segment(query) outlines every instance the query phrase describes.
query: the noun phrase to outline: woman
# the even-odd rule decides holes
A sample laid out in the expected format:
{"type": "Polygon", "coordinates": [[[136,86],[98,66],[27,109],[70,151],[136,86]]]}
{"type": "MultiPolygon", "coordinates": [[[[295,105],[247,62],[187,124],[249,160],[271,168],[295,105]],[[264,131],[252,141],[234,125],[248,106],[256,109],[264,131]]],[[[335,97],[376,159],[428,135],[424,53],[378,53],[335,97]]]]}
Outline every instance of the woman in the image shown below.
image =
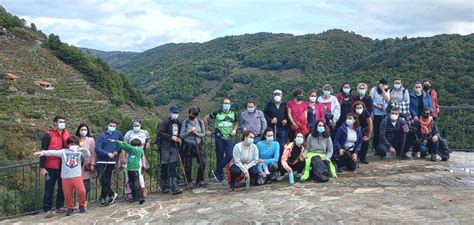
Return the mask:
{"type": "Polygon", "coordinates": [[[243,132],[241,138],[240,142],[235,145],[233,149],[233,162],[230,163],[230,187],[233,191],[236,188],[235,183],[237,178],[240,177],[246,180],[251,181],[248,179],[256,179],[258,176],[258,170],[256,165],[259,161],[259,155],[257,146],[254,143],[255,136],[252,132],[247,130],[243,132]]]}
{"type": "Polygon", "coordinates": [[[390,95],[388,91],[388,81],[386,78],[382,78],[379,82],[378,86],[372,88],[370,95],[372,97],[374,110],[373,112],[374,116],[373,124],[374,130],[374,136],[372,145],[376,153],[377,146],[378,146],[380,130],[380,124],[383,119],[388,113],[387,107],[390,100],[390,95]]]}
{"type": "Polygon", "coordinates": [[[409,90],[404,87],[403,86],[403,82],[401,78],[395,78],[393,81],[393,89],[390,90],[390,106],[393,107],[398,107],[400,110],[400,115],[407,120],[410,112],[409,108],[410,104],[410,96],[408,91],[409,90]]]}
{"type": "Polygon", "coordinates": [[[308,126],[307,113],[308,104],[302,100],[304,100],[304,92],[302,89],[298,88],[292,92],[294,99],[290,100],[287,104],[288,112],[288,116],[291,123],[291,128],[293,131],[294,135],[291,135],[294,137],[297,133],[301,133],[306,136],[309,132],[308,126]]]}
{"type": "Polygon", "coordinates": [[[352,111],[352,106],[356,99],[355,98],[352,94],[352,90],[351,85],[350,83],[344,82],[336,96],[341,108],[341,115],[339,120],[337,121],[336,126],[336,130],[344,123],[346,119],[346,115],[352,111]]]}
{"type": "Polygon", "coordinates": [[[322,161],[326,161],[329,163],[330,173],[332,177],[335,177],[335,170],[334,166],[331,161],[331,158],[333,154],[333,143],[330,136],[329,129],[322,120],[318,120],[310,135],[308,136],[307,143],[305,150],[305,167],[303,176],[301,178],[302,182],[310,178],[311,165],[311,160],[313,156],[321,157],[322,161]]]}
{"type": "Polygon", "coordinates": [[[205,152],[203,146],[205,134],[205,128],[204,121],[198,118],[200,111],[200,107],[193,107],[188,110],[189,115],[187,119],[184,120],[182,124],[180,134],[180,138],[183,140],[182,145],[182,150],[180,154],[184,164],[185,173],[188,184],[192,184],[192,161],[195,157],[199,166],[197,173],[195,187],[205,187],[208,185],[205,181],[204,176],[206,164],[206,157],[205,152]]]}
{"type": "MultiPolygon", "coordinates": [[[[91,187],[90,183],[90,179],[96,175],[95,164],[97,156],[95,150],[95,140],[91,137],[89,128],[87,124],[83,123],[78,126],[75,134],[79,139],[79,146],[82,148],[88,149],[90,153],[90,157],[86,157],[82,169],[82,177],[83,181],[86,191],[86,199],[88,199],[90,194],[91,187]]],[[[87,201],[86,206],[87,208],[87,201]]]]}
{"type": "Polygon", "coordinates": [[[371,97],[369,95],[368,89],[368,85],[365,83],[359,83],[357,86],[357,93],[356,100],[364,103],[366,109],[369,113],[371,115],[373,111],[373,101],[371,97]]]}
{"type": "Polygon", "coordinates": [[[333,132],[336,127],[336,124],[339,119],[341,114],[341,110],[339,102],[335,96],[331,95],[332,90],[332,86],[329,84],[325,84],[323,87],[323,95],[319,97],[318,96],[317,103],[318,101],[317,113],[316,117],[324,121],[326,125],[328,125],[329,129],[329,133],[334,136],[333,132]]]}
{"type": "Polygon", "coordinates": [[[368,162],[366,157],[369,146],[369,141],[371,137],[373,129],[373,122],[370,114],[367,109],[365,105],[362,101],[357,101],[353,104],[352,109],[352,111],[358,115],[358,120],[362,133],[362,143],[360,152],[358,156],[359,159],[361,163],[368,164],[368,162]]]}
{"type": "Polygon", "coordinates": [[[309,93],[309,99],[307,113],[308,113],[307,117],[309,129],[311,131],[316,124],[317,117],[316,119],[316,106],[317,106],[316,102],[317,98],[317,94],[316,90],[311,90],[309,93]]]}
{"type": "Polygon", "coordinates": [[[357,156],[360,152],[362,140],[362,135],[357,115],[358,114],[350,113],[347,116],[346,121],[337,131],[336,136],[334,142],[334,147],[335,151],[333,156],[337,164],[337,171],[342,172],[344,166],[350,171],[354,171],[356,168],[356,164],[357,156]]]}
{"type": "Polygon", "coordinates": [[[438,101],[438,95],[436,90],[432,87],[431,83],[432,82],[428,80],[424,80],[423,83],[423,88],[426,93],[430,96],[432,104],[432,116],[435,121],[437,120],[439,113],[440,109],[438,101]]]}
{"type": "Polygon", "coordinates": [[[260,176],[259,177],[258,184],[262,184],[266,182],[270,182],[275,179],[276,175],[275,174],[278,170],[278,162],[280,155],[279,149],[280,149],[279,143],[276,141],[274,141],[274,134],[272,128],[267,128],[264,134],[264,139],[258,142],[257,145],[259,156],[258,171],[260,176]]]}
{"type": "Polygon", "coordinates": [[[281,164],[283,168],[288,174],[292,172],[301,173],[302,173],[305,166],[305,156],[303,143],[304,141],[304,137],[302,133],[298,133],[295,138],[295,142],[291,142],[286,145],[285,146],[281,159],[281,164]]]}
{"type": "Polygon", "coordinates": [[[436,157],[439,146],[439,134],[436,121],[434,119],[431,115],[431,108],[425,108],[421,116],[417,125],[418,135],[420,138],[420,150],[422,154],[427,154],[428,152],[431,156],[431,161],[436,161],[436,157]]]}

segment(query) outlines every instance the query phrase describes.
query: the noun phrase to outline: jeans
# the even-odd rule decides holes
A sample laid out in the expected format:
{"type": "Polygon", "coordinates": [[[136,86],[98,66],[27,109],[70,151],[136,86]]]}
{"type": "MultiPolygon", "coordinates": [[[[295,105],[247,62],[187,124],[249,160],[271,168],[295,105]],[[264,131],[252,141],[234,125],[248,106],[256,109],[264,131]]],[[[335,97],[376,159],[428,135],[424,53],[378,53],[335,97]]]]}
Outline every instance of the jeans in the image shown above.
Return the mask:
{"type": "Polygon", "coordinates": [[[284,170],[281,164],[281,158],[284,150],[284,146],[288,141],[288,132],[286,127],[280,126],[276,126],[276,136],[275,134],[275,126],[271,129],[273,129],[274,134],[276,137],[276,141],[279,143],[280,147],[279,151],[280,151],[279,159],[278,162],[278,166],[280,169],[280,171],[284,171],[284,170]]]}
{"type": "MultiPolygon", "coordinates": [[[[235,182],[236,178],[241,176],[243,172],[236,164],[235,164],[230,167],[231,178],[230,183],[231,186],[235,186],[235,182]]],[[[253,166],[248,169],[249,174],[251,179],[256,179],[258,176],[258,171],[257,166],[253,166]]]]}
{"type": "Polygon", "coordinates": [[[216,152],[216,160],[217,164],[215,169],[215,173],[218,178],[218,179],[222,180],[224,179],[223,172],[224,167],[231,161],[233,157],[233,153],[234,141],[233,139],[224,139],[220,136],[218,134],[215,138],[216,152]]]}
{"type": "Polygon", "coordinates": [[[107,197],[111,197],[115,194],[113,191],[111,187],[112,183],[111,184],[112,174],[115,167],[115,164],[102,164],[100,163],[96,165],[97,169],[97,173],[99,177],[99,180],[101,184],[101,190],[100,199],[104,199],[104,201],[107,197]]]}
{"type": "Polygon", "coordinates": [[[439,146],[439,141],[434,142],[430,139],[427,143],[428,144],[421,144],[420,148],[420,152],[423,154],[437,154],[439,146]]]}
{"type": "Polygon", "coordinates": [[[47,169],[48,173],[45,177],[45,187],[43,204],[43,208],[44,212],[49,212],[52,208],[53,194],[55,183],[57,183],[58,184],[56,197],[56,201],[55,208],[58,209],[64,206],[64,202],[65,202],[62,185],[62,181],[60,177],[61,170],[57,169],[47,169]]]}
{"type": "Polygon", "coordinates": [[[144,200],[143,193],[140,183],[140,180],[139,175],[140,177],[139,171],[128,171],[127,174],[128,174],[129,184],[133,198],[134,201],[140,201],[144,200]]]}

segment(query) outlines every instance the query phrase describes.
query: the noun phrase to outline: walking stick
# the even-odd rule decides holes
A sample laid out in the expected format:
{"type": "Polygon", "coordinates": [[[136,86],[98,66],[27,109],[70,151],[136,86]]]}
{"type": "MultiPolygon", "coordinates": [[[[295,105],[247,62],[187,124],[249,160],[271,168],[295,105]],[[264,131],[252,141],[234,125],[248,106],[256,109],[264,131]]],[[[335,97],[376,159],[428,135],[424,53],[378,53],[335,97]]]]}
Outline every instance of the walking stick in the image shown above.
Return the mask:
{"type": "Polygon", "coordinates": [[[196,149],[198,157],[199,163],[200,164],[199,167],[203,176],[203,180],[204,179],[204,175],[203,166],[202,158],[200,152],[200,147],[197,141],[197,134],[194,134],[195,139],[196,149]]]}
{"type": "Polygon", "coordinates": [[[183,162],[181,157],[180,154],[177,142],[175,142],[175,146],[178,151],[178,155],[177,153],[179,163],[183,173],[186,187],[187,189],[191,188],[189,186],[189,184],[187,180],[186,174],[183,162]]]}
{"type": "Polygon", "coordinates": [[[274,136],[276,140],[277,138],[277,126],[278,125],[274,124],[274,136]]]}

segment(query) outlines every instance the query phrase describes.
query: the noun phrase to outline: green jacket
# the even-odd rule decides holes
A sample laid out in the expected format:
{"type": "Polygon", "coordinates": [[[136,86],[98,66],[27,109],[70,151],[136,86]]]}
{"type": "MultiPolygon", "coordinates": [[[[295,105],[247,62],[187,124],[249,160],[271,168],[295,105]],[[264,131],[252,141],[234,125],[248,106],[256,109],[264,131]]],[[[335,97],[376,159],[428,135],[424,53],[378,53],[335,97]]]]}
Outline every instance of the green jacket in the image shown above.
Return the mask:
{"type": "Polygon", "coordinates": [[[141,169],[140,166],[140,162],[143,155],[142,151],[140,149],[129,144],[124,142],[115,142],[118,146],[118,147],[122,149],[128,153],[127,171],[138,171],[141,169]]]}

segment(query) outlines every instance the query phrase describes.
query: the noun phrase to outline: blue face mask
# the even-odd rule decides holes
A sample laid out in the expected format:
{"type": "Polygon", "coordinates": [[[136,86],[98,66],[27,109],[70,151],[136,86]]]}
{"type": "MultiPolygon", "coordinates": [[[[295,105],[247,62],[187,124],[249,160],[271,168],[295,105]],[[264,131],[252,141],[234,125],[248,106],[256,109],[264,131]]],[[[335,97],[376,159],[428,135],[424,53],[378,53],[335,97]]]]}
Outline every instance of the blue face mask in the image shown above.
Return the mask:
{"type": "Polygon", "coordinates": [[[254,143],[254,138],[248,138],[246,142],[248,143],[246,144],[250,144],[249,145],[254,143]]]}
{"type": "Polygon", "coordinates": [[[325,131],[325,127],[317,127],[317,131],[320,133],[323,133],[325,131]]]}
{"type": "Polygon", "coordinates": [[[324,90],[323,93],[324,96],[328,96],[332,93],[330,91],[326,90],[324,90]]]}
{"type": "Polygon", "coordinates": [[[350,88],[343,88],[343,92],[346,94],[349,94],[350,92],[350,88]]]}
{"type": "Polygon", "coordinates": [[[401,84],[394,84],[394,88],[396,89],[400,89],[401,88],[401,84]]]}
{"type": "Polygon", "coordinates": [[[109,126],[108,129],[108,131],[112,133],[113,132],[116,130],[116,127],[113,127],[109,126]]]}
{"type": "Polygon", "coordinates": [[[66,124],[64,123],[58,123],[57,129],[58,128],[60,130],[64,130],[66,126],[66,124]]]}
{"type": "Polygon", "coordinates": [[[346,124],[349,126],[353,125],[354,121],[351,119],[346,119],[346,124]]]}
{"type": "Polygon", "coordinates": [[[224,111],[229,111],[231,106],[232,105],[226,103],[222,105],[224,111]]]}
{"type": "Polygon", "coordinates": [[[171,119],[173,120],[177,120],[179,116],[180,115],[176,113],[172,113],[171,115],[171,119]]]}
{"type": "Polygon", "coordinates": [[[247,112],[250,113],[252,113],[256,110],[253,108],[247,108],[247,112]]]}
{"type": "Polygon", "coordinates": [[[274,140],[274,138],[272,137],[266,137],[266,141],[269,142],[273,142],[274,140]]]}
{"type": "Polygon", "coordinates": [[[138,133],[141,129],[141,127],[133,127],[133,131],[138,133]]]}

